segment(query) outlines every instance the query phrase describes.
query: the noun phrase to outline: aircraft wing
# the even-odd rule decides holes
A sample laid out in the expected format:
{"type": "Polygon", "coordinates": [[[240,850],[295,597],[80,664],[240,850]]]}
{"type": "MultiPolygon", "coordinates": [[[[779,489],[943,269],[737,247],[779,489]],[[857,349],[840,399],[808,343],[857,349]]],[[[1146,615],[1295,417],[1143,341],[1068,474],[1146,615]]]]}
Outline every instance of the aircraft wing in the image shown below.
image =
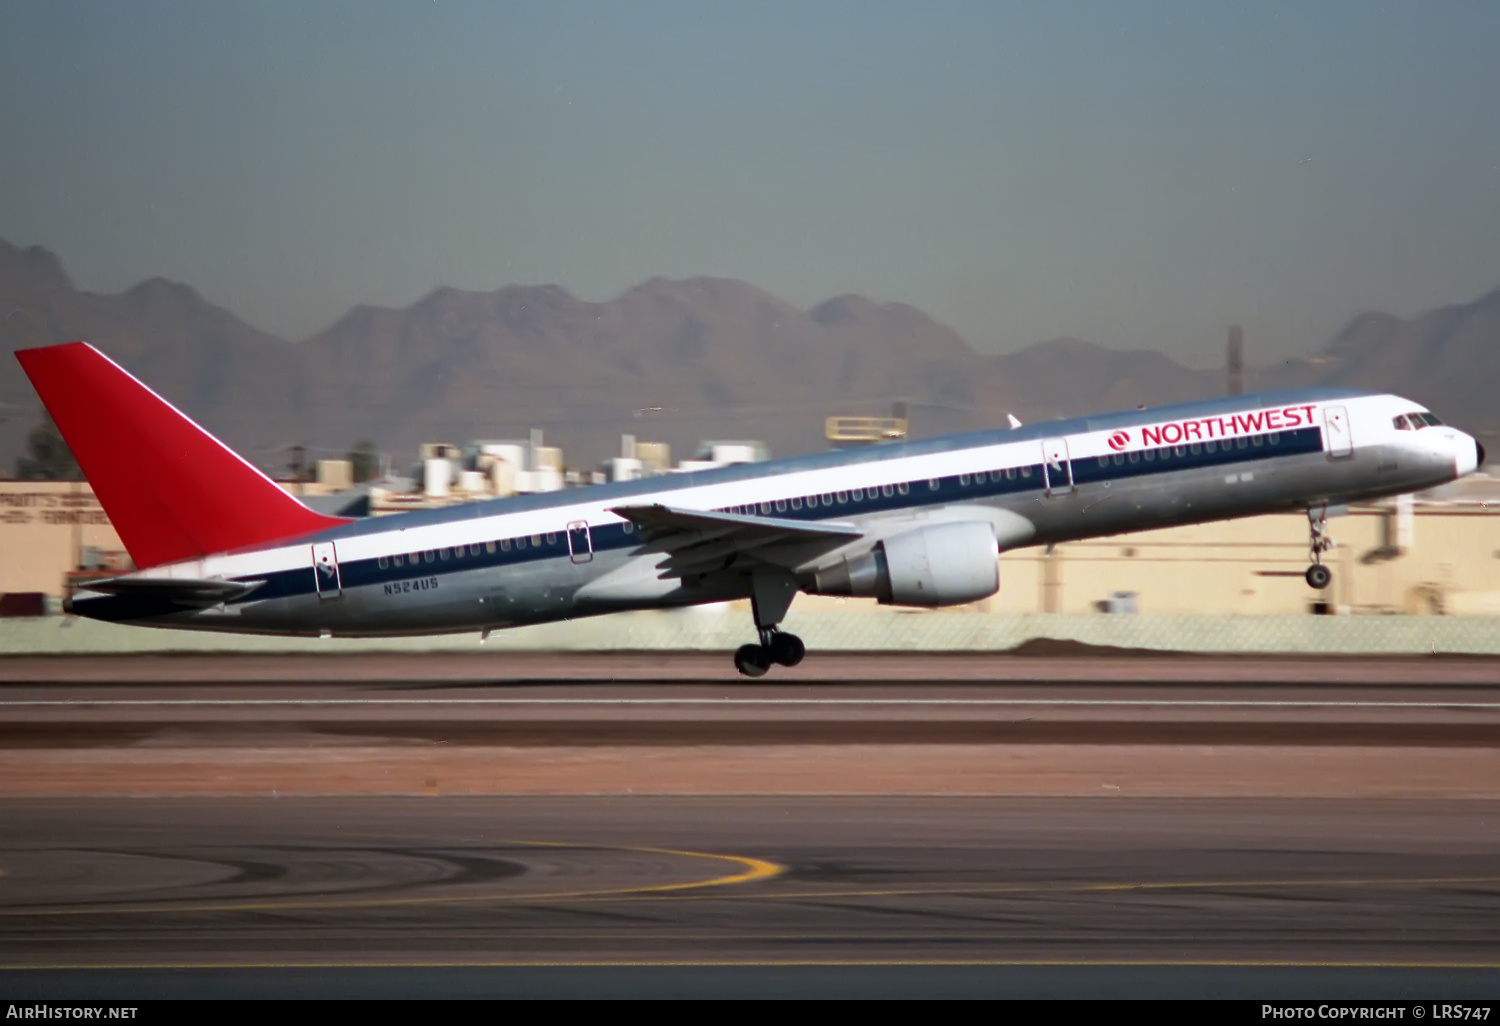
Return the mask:
{"type": "Polygon", "coordinates": [[[836,522],[809,523],[793,520],[674,508],[659,504],[614,507],[609,511],[637,525],[643,542],[670,555],[660,566],[665,576],[678,576],[724,568],[742,556],[749,562],[783,563],[777,556],[789,550],[838,547],[862,536],[863,530],[852,524],[836,522]]]}

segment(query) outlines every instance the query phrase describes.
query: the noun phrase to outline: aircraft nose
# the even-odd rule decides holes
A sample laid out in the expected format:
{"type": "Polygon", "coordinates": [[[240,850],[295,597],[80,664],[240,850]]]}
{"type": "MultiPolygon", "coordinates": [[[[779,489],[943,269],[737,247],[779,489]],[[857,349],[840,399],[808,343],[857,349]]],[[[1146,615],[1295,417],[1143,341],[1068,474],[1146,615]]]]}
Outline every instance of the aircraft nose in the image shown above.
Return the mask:
{"type": "Polygon", "coordinates": [[[1457,449],[1455,457],[1455,468],[1457,475],[1461,477],[1474,472],[1484,463],[1485,457],[1484,449],[1475,438],[1466,434],[1459,434],[1457,449]]]}

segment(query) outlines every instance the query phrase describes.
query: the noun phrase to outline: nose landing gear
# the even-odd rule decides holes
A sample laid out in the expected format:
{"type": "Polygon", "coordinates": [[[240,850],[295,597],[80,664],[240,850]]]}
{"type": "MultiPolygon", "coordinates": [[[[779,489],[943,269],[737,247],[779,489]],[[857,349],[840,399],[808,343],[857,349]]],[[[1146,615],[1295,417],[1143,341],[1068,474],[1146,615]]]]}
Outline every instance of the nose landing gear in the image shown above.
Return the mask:
{"type": "Polygon", "coordinates": [[[1322,554],[1334,548],[1334,543],[1327,533],[1327,506],[1309,508],[1307,512],[1310,532],[1310,554],[1312,562],[1305,574],[1305,580],[1310,587],[1317,590],[1325,590],[1330,586],[1333,576],[1331,570],[1322,564],[1322,554]]]}

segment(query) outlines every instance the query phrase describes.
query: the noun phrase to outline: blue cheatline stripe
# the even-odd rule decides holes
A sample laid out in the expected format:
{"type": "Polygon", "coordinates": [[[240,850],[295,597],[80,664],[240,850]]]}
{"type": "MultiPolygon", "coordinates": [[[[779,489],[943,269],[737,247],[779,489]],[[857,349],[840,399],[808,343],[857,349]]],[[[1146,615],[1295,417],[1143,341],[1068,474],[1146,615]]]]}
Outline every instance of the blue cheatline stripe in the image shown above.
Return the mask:
{"type": "MultiPolygon", "coordinates": [[[[1041,463],[986,472],[896,483],[865,490],[857,500],[852,492],[825,493],[722,508],[718,510],[812,522],[1043,491],[1045,481],[1041,463]]],[[[1071,461],[1074,484],[1082,485],[1322,452],[1322,429],[1314,427],[1215,442],[1197,443],[1098,457],[1075,458],[1071,461]]],[[[403,566],[381,565],[379,559],[363,559],[340,563],[341,584],[345,589],[409,582],[459,573],[502,568],[569,556],[566,529],[541,535],[538,546],[531,543],[531,537],[505,539],[510,549],[502,551],[500,538],[493,540],[495,551],[489,551],[489,543],[417,553],[420,562],[410,564],[411,553],[402,553],[403,566]]],[[[314,570],[309,566],[236,579],[266,581],[263,585],[234,604],[316,593],[314,570]]],[[[82,600],[102,618],[125,619],[164,615],[182,609],[167,601],[115,598],[82,600]],[[104,615],[118,609],[122,615],[104,615]]],[[[633,524],[612,523],[590,527],[594,553],[630,548],[641,543],[633,524]]]]}

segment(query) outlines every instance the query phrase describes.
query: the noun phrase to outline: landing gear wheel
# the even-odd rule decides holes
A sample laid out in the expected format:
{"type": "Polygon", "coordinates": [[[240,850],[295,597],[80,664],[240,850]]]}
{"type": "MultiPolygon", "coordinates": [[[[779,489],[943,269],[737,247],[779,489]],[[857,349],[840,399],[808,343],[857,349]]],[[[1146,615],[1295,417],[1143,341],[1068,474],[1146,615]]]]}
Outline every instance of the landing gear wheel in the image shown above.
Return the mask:
{"type": "Polygon", "coordinates": [[[793,634],[778,631],[773,637],[769,646],[770,659],[777,664],[788,667],[794,666],[800,663],[805,655],[805,645],[799,637],[793,634]]]}
{"type": "Polygon", "coordinates": [[[734,658],[735,665],[741,674],[748,677],[758,677],[764,675],[768,670],[772,662],[771,652],[766,647],[756,644],[747,644],[740,647],[736,652],[734,658]]]}
{"type": "Polygon", "coordinates": [[[1307,569],[1305,576],[1306,581],[1309,586],[1317,590],[1324,590],[1330,586],[1332,579],[1332,573],[1327,567],[1321,564],[1314,564],[1307,569]]]}

